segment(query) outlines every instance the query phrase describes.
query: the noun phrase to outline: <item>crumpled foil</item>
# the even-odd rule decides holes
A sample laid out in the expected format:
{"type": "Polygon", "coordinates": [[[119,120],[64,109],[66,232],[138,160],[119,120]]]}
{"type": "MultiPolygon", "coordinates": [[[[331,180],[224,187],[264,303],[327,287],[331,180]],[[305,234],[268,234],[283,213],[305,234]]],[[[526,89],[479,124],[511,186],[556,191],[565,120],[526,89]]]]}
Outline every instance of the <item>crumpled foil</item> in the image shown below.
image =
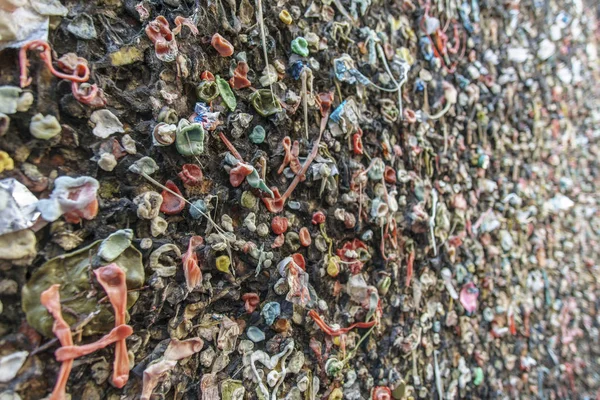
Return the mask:
{"type": "Polygon", "coordinates": [[[33,0],[18,8],[12,12],[7,11],[0,8],[0,14],[0,19],[12,25],[10,29],[14,31],[16,37],[6,40],[0,40],[0,50],[7,48],[20,48],[25,44],[34,40],[40,40],[47,41],[49,28],[49,16],[65,16],[69,10],[57,0],[33,0]]]}
{"type": "Polygon", "coordinates": [[[0,181],[0,235],[1,235],[29,228],[34,225],[40,215],[36,208],[38,200],[26,187],[13,178],[8,178],[0,181]]]}

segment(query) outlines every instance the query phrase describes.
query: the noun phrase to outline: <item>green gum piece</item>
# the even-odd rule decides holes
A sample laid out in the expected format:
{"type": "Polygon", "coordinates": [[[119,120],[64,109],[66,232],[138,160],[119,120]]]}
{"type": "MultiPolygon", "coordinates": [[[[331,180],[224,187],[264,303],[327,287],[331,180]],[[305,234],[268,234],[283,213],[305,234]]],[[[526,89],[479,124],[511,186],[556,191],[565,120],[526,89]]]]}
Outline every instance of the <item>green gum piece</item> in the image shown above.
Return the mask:
{"type": "Polygon", "coordinates": [[[478,386],[483,382],[484,378],[484,374],[482,368],[478,367],[474,369],[474,377],[473,384],[476,386],[478,386]]]}
{"type": "Polygon", "coordinates": [[[237,105],[236,98],[228,82],[217,75],[216,79],[216,83],[218,87],[221,96],[223,100],[227,106],[230,110],[230,111],[234,111],[237,105]]]}
{"type": "Polygon", "coordinates": [[[406,384],[402,379],[397,385],[392,392],[392,397],[396,400],[404,399],[405,398],[406,388],[406,384]]]}
{"type": "Polygon", "coordinates": [[[261,116],[265,117],[270,116],[276,113],[281,111],[281,107],[269,89],[259,89],[250,95],[249,99],[255,109],[261,116]]]}
{"type": "Polygon", "coordinates": [[[98,251],[99,256],[106,261],[110,262],[114,260],[128,248],[131,244],[133,237],[133,231],[130,229],[123,229],[115,232],[110,235],[102,242],[98,251]]]}
{"type": "Polygon", "coordinates": [[[257,386],[255,390],[256,395],[259,400],[269,400],[269,398],[261,391],[260,386],[257,386]]]}
{"type": "Polygon", "coordinates": [[[161,109],[157,118],[158,123],[159,122],[164,122],[168,124],[173,124],[177,123],[178,119],[178,116],[176,111],[172,109],[167,107],[163,107],[163,109],[161,109]]]}
{"type": "Polygon", "coordinates": [[[265,182],[261,179],[256,169],[253,169],[252,173],[247,176],[246,179],[248,183],[251,187],[259,189],[265,192],[272,198],[274,197],[274,196],[273,192],[269,189],[265,182]]]}
{"type": "Polygon", "coordinates": [[[140,174],[144,173],[148,175],[151,175],[159,169],[158,165],[156,163],[151,157],[145,156],[133,163],[128,169],[130,171],[135,173],[140,174]]]}
{"type": "Polygon", "coordinates": [[[198,123],[190,123],[185,120],[181,120],[178,126],[176,137],[176,148],[179,153],[185,156],[199,155],[204,152],[204,138],[205,134],[202,125],[198,123]]]}
{"type": "Polygon", "coordinates": [[[257,198],[249,191],[245,191],[242,193],[241,200],[241,204],[244,208],[251,209],[255,207],[257,202],[257,198]]]}
{"type": "Polygon", "coordinates": [[[97,193],[100,198],[105,199],[109,199],[113,198],[117,196],[120,190],[120,186],[119,181],[115,180],[105,180],[100,182],[100,186],[97,193]]]}
{"type": "Polygon", "coordinates": [[[385,169],[385,166],[382,160],[378,158],[377,158],[373,160],[371,168],[368,173],[369,178],[374,181],[379,181],[383,178],[383,174],[385,169]]]}
{"type": "Polygon", "coordinates": [[[266,135],[265,129],[261,126],[257,125],[250,134],[249,137],[250,141],[255,144],[260,144],[264,142],[266,135]]]}
{"type": "Polygon", "coordinates": [[[306,39],[303,37],[299,37],[293,40],[292,39],[291,46],[292,52],[293,52],[301,56],[306,57],[309,55],[308,43],[306,39]]]}
{"type": "Polygon", "coordinates": [[[220,93],[219,87],[215,81],[211,81],[205,80],[198,85],[196,89],[196,93],[199,100],[208,103],[218,97],[220,93]]]}
{"type": "MultiPolygon", "coordinates": [[[[92,270],[108,264],[97,255],[103,241],[99,240],[86,247],[73,252],[56,257],[43,264],[31,277],[22,290],[22,308],[30,325],[45,336],[50,338],[54,336],[52,329],[54,320],[40,301],[40,294],[54,284],[60,284],[60,292],[61,304],[76,312],[82,318],[86,317],[93,313],[99,311],[82,329],[83,335],[87,336],[106,333],[112,329],[114,322],[114,311],[109,301],[100,303],[101,299],[106,296],[105,292],[92,284],[96,282],[92,270]],[[95,294],[89,299],[88,294],[95,294]]],[[[141,253],[134,246],[129,246],[112,261],[125,271],[127,290],[127,309],[132,308],[139,296],[139,292],[135,290],[141,288],[144,282],[144,270],[141,253]]],[[[66,322],[71,326],[79,322],[75,316],[63,310],[63,316],[66,322]]]]}
{"type": "Polygon", "coordinates": [[[221,383],[221,391],[223,400],[240,400],[244,399],[245,389],[243,386],[241,381],[231,379],[227,379],[221,383]]]}

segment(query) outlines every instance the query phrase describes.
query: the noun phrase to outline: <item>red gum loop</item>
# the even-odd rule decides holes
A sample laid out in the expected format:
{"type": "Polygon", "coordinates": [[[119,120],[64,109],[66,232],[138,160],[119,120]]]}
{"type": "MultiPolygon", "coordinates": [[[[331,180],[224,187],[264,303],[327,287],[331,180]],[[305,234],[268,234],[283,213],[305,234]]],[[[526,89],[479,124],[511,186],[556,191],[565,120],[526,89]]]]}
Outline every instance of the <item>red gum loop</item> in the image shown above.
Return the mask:
{"type": "Polygon", "coordinates": [[[251,86],[251,82],[247,78],[247,74],[249,70],[248,64],[243,61],[239,61],[237,66],[232,77],[229,82],[233,89],[242,89],[251,86]]]}
{"type": "Polygon", "coordinates": [[[252,173],[253,169],[249,164],[244,163],[240,162],[235,167],[231,169],[230,174],[230,182],[233,187],[237,187],[241,185],[246,177],[252,173]]]}
{"type": "Polygon", "coordinates": [[[251,313],[254,312],[260,301],[258,294],[254,293],[247,293],[243,295],[242,294],[242,299],[245,303],[245,309],[247,313],[251,313]]]}
{"type": "Polygon", "coordinates": [[[388,387],[383,386],[379,386],[374,389],[372,397],[372,400],[391,400],[392,396],[391,391],[388,387]]]}
{"type": "Polygon", "coordinates": [[[288,227],[288,222],[287,218],[278,216],[277,216],[275,217],[274,217],[271,223],[271,227],[273,232],[277,235],[278,235],[282,234],[287,231],[288,227]]]}
{"type": "Polygon", "coordinates": [[[308,247],[312,243],[312,239],[311,239],[309,230],[305,227],[302,227],[299,232],[300,242],[304,247],[308,247]]]}
{"type": "Polygon", "coordinates": [[[203,238],[200,236],[192,236],[189,241],[188,249],[182,258],[184,273],[188,290],[191,291],[202,283],[202,273],[198,265],[198,257],[197,259],[196,249],[203,244],[203,238]]]}
{"type": "Polygon", "coordinates": [[[234,51],[233,45],[219,34],[215,33],[211,40],[211,44],[217,51],[221,56],[226,57],[231,56],[234,51]]]}
{"type": "Polygon", "coordinates": [[[209,71],[203,71],[201,75],[201,78],[202,80],[215,81],[215,78],[213,74],[209,71]]]}
{"type": "Polygon", "coordinates": [[[320,224],[325,222],[326,218],[325,214],[321,211],[318,211],[313,214],[312,221],[311,221],[313,225],[315,225],[320,224]]]}
{"type": "Polygon", "coordinates": [[[384,175],[384,179],[387,183],[392,184],[396,183],[396,172],[392,167],[388,166],[385,167],[384,175]]]}
{"type": "Polygon", "coordinates": [[[203,174],[201,169],[198,165],[192,164],[185,164],[182,166],[182,170],[178,175],[185,185],[190,186],[197,186],[201,184],[203,179],[203,174]]]}
{"type": "MultiPolygon", "coordinates": [[[[175,215],[180,213],[185,207],[185,202],[181,198],[176,196],[167,190],[163,190],[161,194],[163,202],[160,208],[160,211],[168,215],[175,215]]],[[[175,184],[175,183],[170,180],[168,180],[165,185],[168,189],[176,193],[181,196],[181,192],[175,184]]]]}
{"type": "Polygon", "coordinates": [[[303,270],[306,270],[306,265],[305,260],[302,254],[298,253],[294,253],[292,256],[292,258],[295,264],[303,270]]]}

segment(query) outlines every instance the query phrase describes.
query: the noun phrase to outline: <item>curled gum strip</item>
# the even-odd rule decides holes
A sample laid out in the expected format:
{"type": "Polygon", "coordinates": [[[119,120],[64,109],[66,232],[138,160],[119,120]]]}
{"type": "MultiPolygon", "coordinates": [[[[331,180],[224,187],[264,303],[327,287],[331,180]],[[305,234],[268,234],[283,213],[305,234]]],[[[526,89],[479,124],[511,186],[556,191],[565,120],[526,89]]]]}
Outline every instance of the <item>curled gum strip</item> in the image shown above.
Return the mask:
{"type": "Polygon", "coordinates": [[[83,345],[63,346],[56,350],[55,353],[56,360],[61,362],[70,361],[90,354],[96,351],[106,347],[116,342],[117,344],[133,333],[133,329],[131,326],[123,324],[114,328],[107,334],[95,342],[83,345]]]}
{"type": "MultiPolygon", "coordinates": [[[[73,346],[73,341],[69,325],[65,321],[62,316],[61,310],[59,289],[61,285],[55,284],[43,292],[40,297],[41,304],[45,307],[54,318],[54,322],[52,330],[58,339],[62,346],[73,346]]],[[[49,399],[52,400],[62,400],[66,399],[66,386],[73,364],[73,360],[67,360],[62,363],[57,381],[49,399]]]]}
{"type": "Polygon", "coordinates": [[[28,73],[29,61],[27,57],[27,50],[41,50],[39,55],[41,59],[46,65],[53,75],[61,79],[64,79],[79,83],[83,83],[89,80],[90,71],[88,66],[82,63],[78,63],[73,71],[73,74],[66,74],[56,70],[52,64],[52,55],[50,46],[47,42],[39,40],[35,40],[22,46],[19,53],[19,60],[21,73],[20,76],[20,87],[26,87],[30,85],[32,80],[28,73]]]}
{"type": "MultiPolygon", "coordinates": [[[[106,292],[115,313],[115,327],[113,331],[126,323],[127,290],[125,273],[115,262],[111,264],[101,267],[93,271],[98,281],[106,292]]],[[[113,376],[112,380],[116,387],[121,388],[127,383],[129,376],[129,361],[125,338],[127,335],[116,342],[115,353],[115,357],[113,365],[113,376]]]]}
{"type": "Polygon", "coordinates": [[[376,323],[376,319],[368,322],[361,322],[355,323],[346,328],[335,329],[326,324],[320,315],[314,310],[310,310],[308,314],[321,329],[327,334],[331,336],[339,336],[348,332],[355,328],[372,328],[376,323]]]}

